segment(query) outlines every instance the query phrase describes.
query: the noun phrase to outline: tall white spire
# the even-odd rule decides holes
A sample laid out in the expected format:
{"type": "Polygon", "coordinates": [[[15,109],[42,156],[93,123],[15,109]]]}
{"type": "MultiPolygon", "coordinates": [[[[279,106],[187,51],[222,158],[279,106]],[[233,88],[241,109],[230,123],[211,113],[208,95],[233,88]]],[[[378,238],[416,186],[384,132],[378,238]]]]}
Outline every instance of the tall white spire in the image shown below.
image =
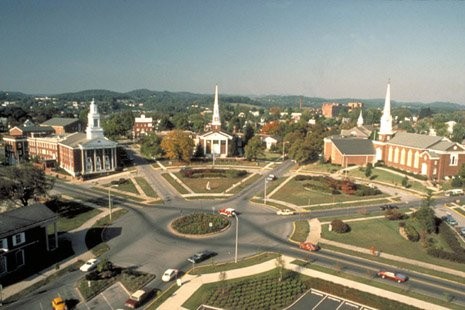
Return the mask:
{"type": "Polygon", "coordinates": [[[88,140],[94,139],[97,138],[103,138],[104,136],[103,130],[100,126],[100,116],[98,112],[97,106],[94,99],[92,99],[89,110],[88,117],[88,121],[86,131],[86,136],[88,140]]]}
{"type": "Polygon", "coordinates": [[[219,111],[218,98],[218,85],[216,85],[215,90],[215,94],[213,111],[212,122],[212,129],[215,130],[220,130],[221,128],[221,124],[219,111]]]}
{"type": "Polygon", "coordinates": [[[357,126],[359,127],[363,126],[364,122],[362,112],[362,110],[360,110],[360,112],[357,122],[357,126]]]}
{"type": "Polygon", "coordinates": [[[383,114],[380,121],[380,129],[379,134],[393,135],[392,128],[392,118],[391,113],[390,92],[390,81],[389,79],[387,86],[386,96],[385,101],[383,112],[383,114]]]}

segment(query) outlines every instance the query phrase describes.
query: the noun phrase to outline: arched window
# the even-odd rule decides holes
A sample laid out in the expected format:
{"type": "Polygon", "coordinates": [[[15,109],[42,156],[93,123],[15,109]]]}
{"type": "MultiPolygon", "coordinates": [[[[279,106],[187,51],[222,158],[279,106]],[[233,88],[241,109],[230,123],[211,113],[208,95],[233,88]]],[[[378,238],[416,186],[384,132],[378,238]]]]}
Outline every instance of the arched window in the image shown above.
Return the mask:
{"type": "Polygon", "coordinates": [[[412,165],[412,151],[413,150],[409,149],[407,155],[407,166],[411,167],[412,165]]]}
{"type": "Polygon", "coordinates": [[[399,161],[399,148],[396,147],[394,151],[394,163],[398,163],[399,161]]]}
{"type": "Polygon", "coordinates": [[[392,162],[393,158],[393,150],[392,146],[389,146],[388,155],[388,161],[391,162],[392,162]]]}
{"type": "Polygon", "coordinates": [[[406,153],[404,147],[401,151],[400,158],[400,163],[401,165],[405,165],[405,159],[406,153]]]}
{"type": "Polygon", "coordinates": [[[415,152],[414,161],[414,168],[417,168],[418,170],[419,166],[419,160],[420,156],[418,151],[415,152]]]}

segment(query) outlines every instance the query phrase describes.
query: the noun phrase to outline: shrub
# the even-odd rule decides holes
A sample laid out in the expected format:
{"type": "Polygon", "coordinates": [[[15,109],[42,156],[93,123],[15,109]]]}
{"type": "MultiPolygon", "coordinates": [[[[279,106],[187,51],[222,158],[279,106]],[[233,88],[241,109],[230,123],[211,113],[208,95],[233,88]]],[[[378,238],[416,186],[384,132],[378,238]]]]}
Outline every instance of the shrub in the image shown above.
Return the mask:
{"type": "Polygon", "coordinates": [[[403,213],[396,209],[385,210],[385,217],[389,220],[399,220],[403,219],[403,213]]]}
{"type": "Polygon", "coordinates": [[[331,222],[332,230],[338,233],[346,233],[350,231],[350,226],[342,221],[343,220],[336,219],[331,222]]]}
{"type": "Polygon", "coordinates": [[[413,226],[408,223],[407,223],[404,228],[405,228],[405,232],[407,235],[407,237],[410,241],[415,242],[419,241],[420,240],[420,236],[419,234],[413,226]]]}
{"type": "Polygon", "coordinates": [[[462,187],[463,184],[461,178],[457,177],[453,178],[451,182],[451,186],[454,188],[458,188],[462,187]]]}
{"type": "Polygon", "coordinates": [[[93,270],[95,271],[90,272],[85,275],[85,279],[88,281],[95,281],[100,279],[100,277],[97,271],[93,270]]]}
{"type": "Polygon", "coordinates": [[[382,193],[379,189],[375,188],[371,188],[367,186],[360,184],[357,185],[357,190],[355,194],[358,196],[371,196],[378,195],[382,193]]]}

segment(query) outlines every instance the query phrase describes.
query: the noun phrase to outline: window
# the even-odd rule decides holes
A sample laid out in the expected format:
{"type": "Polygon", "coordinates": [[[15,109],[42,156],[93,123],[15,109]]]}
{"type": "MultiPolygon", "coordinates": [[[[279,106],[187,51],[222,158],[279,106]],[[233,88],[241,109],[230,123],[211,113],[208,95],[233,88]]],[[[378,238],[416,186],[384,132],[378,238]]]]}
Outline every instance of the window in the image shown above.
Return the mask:
{"type": "Polygon", "coordinates": [[[410,148],[407,154],[407,166],[411,167],[412,165],[412,151],[410,148]]]}
{"type": "Polygon", "coordinates": [[[24,254],[24,250],[20,250],[16,252],[16,267],[20,267],[24,265],[25,263],[24,254]]]}
{"type": "Polygon", "coordinates": [[[458,154],[456,153],[451,153],[450,156],[450,160],[449,165],[452,166],[457,166],[458,164],[458,154]]]}
{"type": "Polygon", "coordinates": [[[399,161],[399,149],[397,148],[395,148],[394,153],[394,163],[398,163],[399,161]]]}
{"type": "Polygon", "coordinates": [[[420,158],[419,153],[420,152],[416,151],[414,157],[414,168],[419,168],[419,160],[420,158]]]}
{"type": "Polygon", "coordinates": [[[400,163],[401,165],[405,165],[405,155],[406,157],[405,149],[402,149],[400,155],[400,163]]]}
{"type": "Polygon", "coordinates": [[[0,249],[8,249],[8,243],[6,238],[2,239],[0,239],[0,249]]]}
{"type": "Polygon", "coordinates": [[[13,236],[13,246],[19,245],[25,242],[25,233],[23,232],[18,234],[17,234],[13,236]]]}
{"type": "Polygon", "coordinates": [[[0,255],[0,275],[7,272],[7,260],[6,256],[2,255],[1,257],[0,255]]]}

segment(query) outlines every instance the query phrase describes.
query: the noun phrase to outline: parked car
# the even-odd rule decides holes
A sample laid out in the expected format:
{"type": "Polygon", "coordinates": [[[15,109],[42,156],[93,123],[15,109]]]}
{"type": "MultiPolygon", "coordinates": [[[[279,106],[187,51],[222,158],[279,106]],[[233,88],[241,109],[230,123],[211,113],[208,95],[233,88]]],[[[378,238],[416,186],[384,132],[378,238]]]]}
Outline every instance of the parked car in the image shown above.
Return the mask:
{"type": "Polygon", "coordinates": [[[91,259],[90,259],[80,267],[80,270],[83,272],[87,272],[92,270],[95,269],[100,262],[100,260],[95,258],[91,259]]]}
{"type": "Polygon", "coordinates": [[[282,209],[284,210],[279,210],[275,213],[278,215],[294,215],[295,213],[295,212],[289,209],[282,209]]]}
{"type": "Polygon", "coordinates": [[[167,269],[164,273],[162,277],[162,281],[167,282],[171,281],[173,279],[178,276],[179,271],[176,269],[167,269]]]}
{"type": "Polygon", "coordinates": [[[449,225],[454,226],[458,225],[458,222],[449,214],[447,215],[442,217],[442,220],[449,224],[449,225]]]}
{"type": "Polygon", "coordinates": [[[149,299],[150,296],[152,291],[148,289],[140,289],[133,293],[125,303],[125,306],[129,308],[133,308],[134,309],[140,306],[149,299]]]}
{"type": "Polygon", "coordinates": [[[388,271],[380,271],[376,274],[380,277],[384,279],[386,278],[397,282],[400,283],[404,282],[408,280],[408,277],[405,275],[401,273],[399,273],[388,271]]]}
{"type": "Polygon", "coordinates": [[[386,205],[380,206],[380,209],[384,211],[387,210],[398,209],[398,206],[396,205],[392,205],[388,204],[386,205]]]}
{"type": "Polygon", "coordinates": [[[52,307],[52,310],[66,310],[68,309],[66,303],[64,299],[60,297],[57,297],[53,299],[51,303],[52,307]]]}
{"type": "Polygon", "coordinates": [[[224,215],[230,217],[234,217],[232,216],[236,215],[236,212],[234,208],[224,208],[219,210],[219,214],[224,215]]]}
{"type": "Polygon", "coordinates": [[[189,262],[194,263],[198,263],[203,261],[207,259],[216,255],[217,255],[217,253],[212,251],[206,250],[197,253],[187,259],[189,262]]]}
{"type": "Polygon", "coordinates": [[[299,245],[300,248],[309,251],[317,251],[321,248],[316,244],[315,244],[308,242],[301,242],[299,245]]]}

